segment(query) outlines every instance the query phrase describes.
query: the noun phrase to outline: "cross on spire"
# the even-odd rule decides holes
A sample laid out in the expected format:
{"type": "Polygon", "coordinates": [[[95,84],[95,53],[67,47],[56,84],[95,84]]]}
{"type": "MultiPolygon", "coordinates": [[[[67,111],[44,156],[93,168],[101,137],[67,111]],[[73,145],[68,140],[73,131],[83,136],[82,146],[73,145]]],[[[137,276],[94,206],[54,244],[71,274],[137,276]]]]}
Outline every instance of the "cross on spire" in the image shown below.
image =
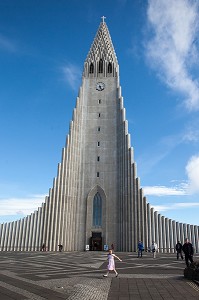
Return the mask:
{"type": "Polygon", "coordinates": [[[102,18],[102,22],[104,25],[105,22],[104,21],[106,17],[104,16],[100,17],[102,18]]]}

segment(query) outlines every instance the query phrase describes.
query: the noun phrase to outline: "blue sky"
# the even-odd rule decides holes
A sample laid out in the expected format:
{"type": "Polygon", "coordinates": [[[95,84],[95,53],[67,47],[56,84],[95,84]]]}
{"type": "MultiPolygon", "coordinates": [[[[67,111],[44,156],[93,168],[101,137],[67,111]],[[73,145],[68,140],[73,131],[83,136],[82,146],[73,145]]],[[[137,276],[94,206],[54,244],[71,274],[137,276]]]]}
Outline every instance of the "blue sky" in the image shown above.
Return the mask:
{"type": "Polygon", "coordinates": [[[84,62],[101,21],[101,16],[106,16],[106,20],[120,65],[120,79],[131,139],[131,144],[134,150],[140,182],[149,203],[163,215],[181,222],[199,225],[199,52],[199,1],[177,0],[108,0],[65,1],[45,0],[40,1],[34,0],[0,0],[0,182],[0,223],[16,220],[29,214],[40,206],[49,190],[57,173],[57,165],[61,160],[61,151],[65,145],[65,141],[80,85],[84,62]]]}

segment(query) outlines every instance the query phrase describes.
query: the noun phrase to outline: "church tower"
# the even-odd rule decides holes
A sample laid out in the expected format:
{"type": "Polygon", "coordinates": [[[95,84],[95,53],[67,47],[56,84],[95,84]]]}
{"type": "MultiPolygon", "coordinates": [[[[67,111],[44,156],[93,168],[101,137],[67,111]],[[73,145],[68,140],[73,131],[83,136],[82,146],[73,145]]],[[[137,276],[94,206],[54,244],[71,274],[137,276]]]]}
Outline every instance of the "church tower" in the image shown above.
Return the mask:
{"type": "Polygon", "coordinates": [[[103,18],[85,62],[84,66],[83,79],[78,101],[82,111],[81,117],[81,122],[82,138],[80,147],[81,167],[81,172],[79,173],[82,189],[82,194],[80,202],[78,214],[82,217],[79,230],[80,236],[82,236],[81,247],[91,239],[90,246],[101,249],[103,244],[109,245],[114,244],[117,249],[130,251],[132,246],[132,237],[125,238],[122,233],[129,232],[132,227],[132,221],[127,212],[131,209],[129,199],[131,192],[130,182],[131,156],[129,138],[127,132],[127,125],[124,112],[119,81],[119,67],[114,49],[107,26],[103,18]]]}
{"type": "Polygon", "coordinates": [[[142,240],[146,248],[151,245],[152,241],[156,241],[160,252],[173,252],[177,240],[183,241],[186,236],[190,239],[197,252],[199,248],[198,242],[199,226],[180,223],[162,216],[150,206],[143,194],[137,174],[132,150],[119,79],[119,66],[107,25],[103,17],[84,64],[82,80],[65,146],[62,151],[62,158],[58,166],[57,176],[53,182],[53,186],[41,207],[30,215],[17,221],[0,225],[0,251],[38,251],[44,243],[49,251],[57,251],[58,244],[62,244],[65,251],[83,251],[88,244],[90,250],[103,250],[103,245],[113,246],[116,251],[136,251],[138,240],[142,240]]]}
{"type": "Polygon", "coordinates": [[[110,245],[113,244],[117,250],[132,251],[132,218],[131,193],[133,192],[131,184],[131,156],[130,143],[128,134],[127,125],[119,81],[119,67],[114,49],[107,26],[103,18],[89,52],[85,61],[82,82],[68,137],[66,152],[71,152],[71,156],[68,162],[69,167],[66,167],[67,162],[65,159],[62,162],[61,168],[65,167],[71,171],[65,179],[69,189],[64,194],[64,199],[68,199],[71,210],[66,211],[66,217],[67,228],[65,238],[65,247],[74,250],[84,250],[85,244],[89,244],[91,249],[101,250],[104,244],[110,245]],[[71,237],[67,242],[67,238],[71,233],[71,237]],[[69,224],[68,219],[72,219],[69,224]]]}

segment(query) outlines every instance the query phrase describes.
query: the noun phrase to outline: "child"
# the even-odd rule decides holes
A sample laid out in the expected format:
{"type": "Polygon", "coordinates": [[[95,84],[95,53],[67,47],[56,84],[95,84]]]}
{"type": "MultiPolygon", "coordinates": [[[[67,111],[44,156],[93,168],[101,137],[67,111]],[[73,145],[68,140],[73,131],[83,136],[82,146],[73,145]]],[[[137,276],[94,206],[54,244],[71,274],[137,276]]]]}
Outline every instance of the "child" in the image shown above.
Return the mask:
{"type": "Polygon", "coordinates": [[[108,261],[107,272],[104,276],[103,274],[103,277],[107,277],[109,273],[109,271],[112,271],[112,269],[115,273],[117,278],[118,276],[118,274],[115,268],[115,263],[114,258],[116,258],[120,261],[122,261],[121,259],[114,254],[111,252],[113,252],[111,248],[109,251],[108,257],[108,261]]]}

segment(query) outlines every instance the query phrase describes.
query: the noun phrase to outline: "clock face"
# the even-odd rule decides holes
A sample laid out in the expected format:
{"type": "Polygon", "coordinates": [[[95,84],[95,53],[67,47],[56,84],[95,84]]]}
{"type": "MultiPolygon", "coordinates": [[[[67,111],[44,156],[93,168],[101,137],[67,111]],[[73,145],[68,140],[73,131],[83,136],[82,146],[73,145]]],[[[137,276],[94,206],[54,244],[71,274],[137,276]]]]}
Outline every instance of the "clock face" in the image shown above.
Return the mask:
{"type": "Polygon", "coordinates": [[[102,82],[98,82],[96,86],[96,88],[99,92],[100,91],[104,90],[105,86],[106,85],[102,82]]]}

